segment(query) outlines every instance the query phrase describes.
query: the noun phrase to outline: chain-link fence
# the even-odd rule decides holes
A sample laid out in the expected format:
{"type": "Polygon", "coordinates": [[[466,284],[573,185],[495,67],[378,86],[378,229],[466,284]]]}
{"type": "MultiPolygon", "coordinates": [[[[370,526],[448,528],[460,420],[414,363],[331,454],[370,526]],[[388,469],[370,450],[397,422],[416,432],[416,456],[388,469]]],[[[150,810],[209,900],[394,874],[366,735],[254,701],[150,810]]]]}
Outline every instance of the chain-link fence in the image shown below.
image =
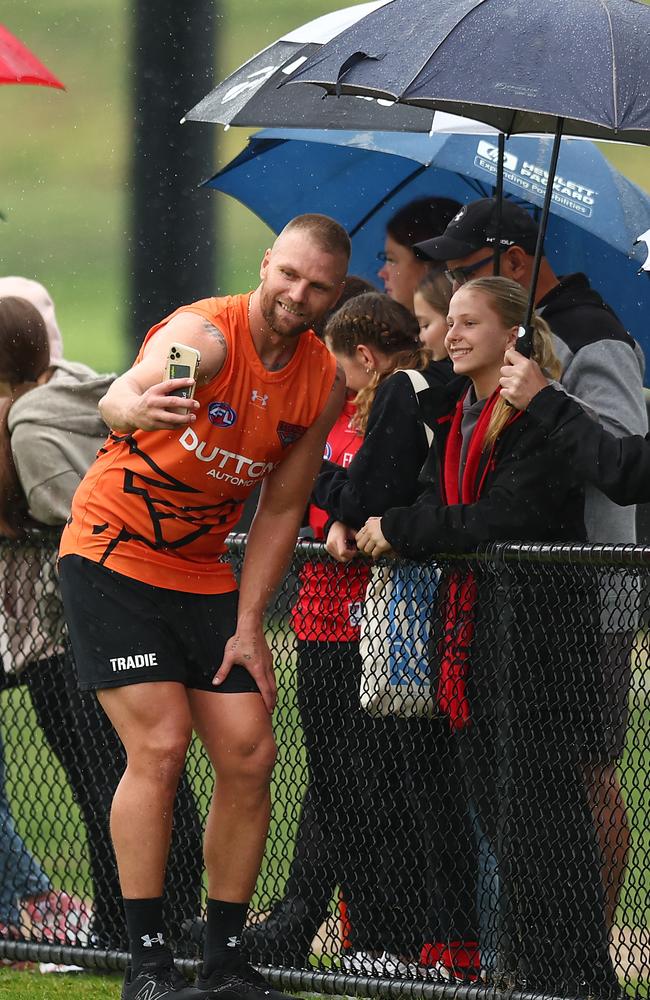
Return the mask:
{"type": "MultiPolygon", "coordinates": [[[[315,543],[302,543],[271,609],[267,624],[280,692],[274,722],[280,755],[274,773],[271,830],[243,941],[254,963],[270,969],[272,981],[299,990],[376,995],[440,996],[449,989],[470,997],[483,987],[514,991],[513,996],[647,996],[650,977],[650,800],[650,680],[646,603],[649,548],[501,545],[473,557],[440,560],[439,565],[332,563],[315,543]]],[[[28,542],[0,544],[3,573],[0,640],[3,667],[0,784],[0,957],[118,968],[125,964],[127,946],[108,826],[110,803],[124,764],[121,746],[92,695],[78,693],[64,633],[54,571],[56,538],[35,534],[28,542]]],[[[194,743],[177,797],[165,915],[178,958],[194,964],[202,951],[204,891],[200,836],[213,785],[202,748],[194,743]]],[[[232,543],[232,559],[241,564],[244,539],[232,543]]]]}

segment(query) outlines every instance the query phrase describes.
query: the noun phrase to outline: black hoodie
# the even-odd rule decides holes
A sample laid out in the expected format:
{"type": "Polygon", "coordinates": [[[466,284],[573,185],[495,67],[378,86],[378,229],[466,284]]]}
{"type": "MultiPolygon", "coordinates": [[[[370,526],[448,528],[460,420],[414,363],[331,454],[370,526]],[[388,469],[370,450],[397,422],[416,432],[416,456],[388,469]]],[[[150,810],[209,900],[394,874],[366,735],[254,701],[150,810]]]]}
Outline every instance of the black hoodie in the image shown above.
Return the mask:
{"type": "MultiPolygon", "coordinates": [[[[538,310],[555,333],[555,347],[562,365],[561,383],[566,392],[582,400],[592,408],[603,427],[617,436],[647,433],[647,420],[643,388],[644,358],[640,347],[625,330],[614,312],[591,286],[585,274],[578,273],[561,277],[559,282],[538,304],[538,310]]],[[[635,541],[635,512],[633,508],[623,509],[612,503],[592,486],[586,492],[585,521],[589,542],[621,543],[635,541]]]]}

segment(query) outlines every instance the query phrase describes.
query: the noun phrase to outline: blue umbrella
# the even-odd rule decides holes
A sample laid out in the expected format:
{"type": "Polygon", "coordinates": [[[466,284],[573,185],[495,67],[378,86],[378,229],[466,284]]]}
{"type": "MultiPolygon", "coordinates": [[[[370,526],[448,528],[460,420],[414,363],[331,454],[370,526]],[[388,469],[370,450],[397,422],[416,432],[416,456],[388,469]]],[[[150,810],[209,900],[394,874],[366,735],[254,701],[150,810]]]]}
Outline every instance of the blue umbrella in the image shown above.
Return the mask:
{"type": "MultiPolygon", "coordinates": [[[[496,143],[491,136],[407,133],[267,129],[250,138],[247,148],[206,183],[240,200],[277,233],[292,216],[304,212],[322,212],[338,220],[351,233],[353,249],[351,271],[377,282],[377,252],[382,248],[386,222],[397,209],[414,198],[430,195],[452,197],[464,203],[493,194],[498,156],[496,143]]],[[[639,233],[650,227],[650,197],[616,170],[591,141],[565,140],[561,149],[554,187],[545,253],[556,274],[583,270],[650,356],[648,282],[636,276],[645,256],[641,246],[633,247],[639,233]]],[[[531,207],[538,215],[545,196],[550,137],[517,137],[507,141],[504,166],[504,194],[531,207]]]]}

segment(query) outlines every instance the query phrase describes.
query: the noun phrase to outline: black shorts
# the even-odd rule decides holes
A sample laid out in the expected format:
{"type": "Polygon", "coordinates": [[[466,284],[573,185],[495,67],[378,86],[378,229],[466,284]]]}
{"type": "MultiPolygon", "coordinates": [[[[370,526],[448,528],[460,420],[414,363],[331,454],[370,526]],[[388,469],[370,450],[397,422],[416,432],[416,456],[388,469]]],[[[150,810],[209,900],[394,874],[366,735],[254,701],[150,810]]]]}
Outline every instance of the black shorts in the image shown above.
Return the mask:
{"type": "Polygon", "coordinates": [[[215,688],[211,682],[221,662],[226,642],[236,630],[238,591],[214,595],[188,593],[155,587],[127,577],[77,555],[66,555],[59,562],[60,581],[66,618],[81,690],[102,689],[156,681],[177,681],[189,688],[221,693],[259,692],[256,682],[243,666],[234,665],[223,684],[215,688]]]}

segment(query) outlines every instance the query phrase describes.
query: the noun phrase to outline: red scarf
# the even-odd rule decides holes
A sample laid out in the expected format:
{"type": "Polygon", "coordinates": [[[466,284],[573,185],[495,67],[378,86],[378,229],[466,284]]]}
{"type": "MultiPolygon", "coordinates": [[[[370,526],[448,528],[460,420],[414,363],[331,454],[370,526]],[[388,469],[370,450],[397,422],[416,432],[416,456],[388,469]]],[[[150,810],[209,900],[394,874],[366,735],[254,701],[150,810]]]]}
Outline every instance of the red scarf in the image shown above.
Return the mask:
{"type": "MultiPolygon", "coordinates": [[[[474,635],[473,613],[477,595],[476,581],[473,574],[454,571],[451,575],[442,614],[444,627],[442,652],[437,697],[441,710],[449,716],[452,730],[464,729],[470,721],[470,711],[466,691],[466,685],[469,663],[469,651],[474,635]]],[[[479,468],[484,451],[485,438],[492,414],[500,395],[498,388],[486,401],[471,436],[462,477],[462,484],[459,491],[460,464],[463,440],[461,430],[465,394],[457,403],[445,449],[441,490],[445,505],[470,504],[479,500],[488,473],[493,464],[494,442],[486,459],[482,475],[478,480],[479,468]]],[[[510,422],[518,417],[519,413],[513,412],[510,422]]]]}

